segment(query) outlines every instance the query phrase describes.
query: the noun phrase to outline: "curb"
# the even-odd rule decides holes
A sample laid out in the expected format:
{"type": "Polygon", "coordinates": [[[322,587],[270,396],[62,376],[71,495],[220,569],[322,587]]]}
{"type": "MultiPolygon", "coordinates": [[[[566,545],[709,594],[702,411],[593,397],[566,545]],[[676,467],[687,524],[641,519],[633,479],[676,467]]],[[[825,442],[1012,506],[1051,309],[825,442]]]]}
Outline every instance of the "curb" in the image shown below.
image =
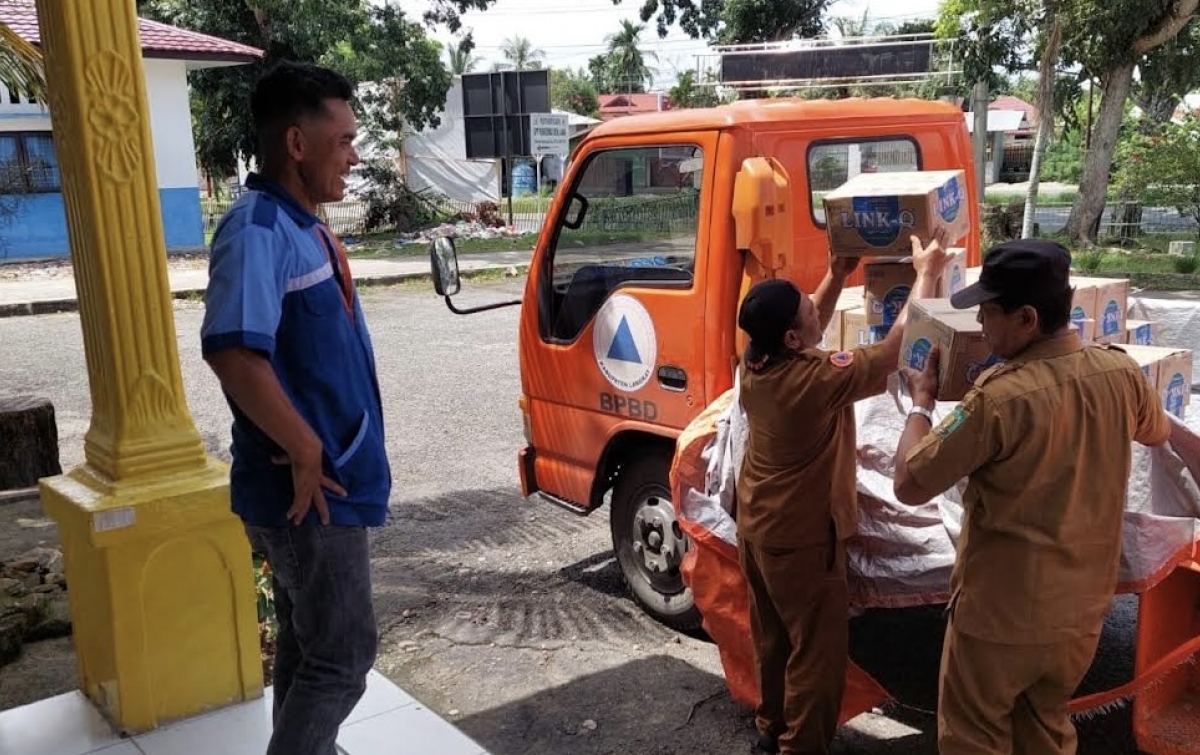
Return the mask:
{"type": "MultiPolygon", "coordinates": [[[[58,299],[41,301],[0,304],[0,319],[14,317],[77,312],[79,308],[78,299],[58,299]]],[[[417,281],[432,281],[432,272],[414,272],[389,275],[368,277],[354,280],[357,288],[379,288],[417,281]]],[[[460,271],[460,279],[467,280],[500,271],[505,271],[511,268],[517,270],[517,277],[528,273],[529,264],[517,265],[491,265],[470,270],[460,271]]],[[[173,300],[181,300],[202,298],[205,293],[204,289],[181,289],[170,292],[173,300]]]]}

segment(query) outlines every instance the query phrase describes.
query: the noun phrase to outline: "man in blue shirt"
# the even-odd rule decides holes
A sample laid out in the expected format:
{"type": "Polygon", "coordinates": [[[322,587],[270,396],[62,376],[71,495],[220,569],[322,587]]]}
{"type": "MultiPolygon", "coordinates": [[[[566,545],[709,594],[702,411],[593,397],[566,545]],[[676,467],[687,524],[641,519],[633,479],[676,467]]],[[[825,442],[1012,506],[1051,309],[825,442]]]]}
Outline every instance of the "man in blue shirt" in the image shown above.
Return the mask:
{"type": "Polygon", "coordinates": [[[348,174],[357,161],[351,85],[339,74],[316,66],[284,63],[267,72],[255,87],[250,105],[258,136],[261,173],[249,176],[247,190],[222,219],[213,238],[202,340],[202,353],[220,381],[233,413],[231,491],[233,509],[243,520],[255,551],[264,554],[271,568],[279,628],[274,671],[274,731],[267,755],[333,755],[339,727],[363,694],[377,645],[366,528],[384,524],[392,480],[384,442],[382,409],[372,346],[342,245],[315,215],[318,205],[343,199],[348,174]]]}

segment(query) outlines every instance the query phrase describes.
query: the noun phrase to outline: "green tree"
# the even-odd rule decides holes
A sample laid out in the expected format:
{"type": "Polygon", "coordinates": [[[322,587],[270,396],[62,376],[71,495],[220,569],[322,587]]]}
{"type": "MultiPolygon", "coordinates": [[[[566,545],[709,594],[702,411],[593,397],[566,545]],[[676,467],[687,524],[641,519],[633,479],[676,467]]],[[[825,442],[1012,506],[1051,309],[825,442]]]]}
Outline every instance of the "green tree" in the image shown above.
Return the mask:
{"type": "Polygon", "coordinates": [[[543,65],[544,51],[534,47],[528,38],[518,35],[504,41],[501,52],[507,68],[517,71],[521,71],[538,69],[543,65]]]}
{"type": "MultiPolygon", "coordinates": [[[[1132,91],[1135,70],[1154,53],[1169,54],[1171,48],[1164,48],[1192,22],[1200,0],[1060,0],[1054,4],[1061,30],[1061,54],[1056,68],[1078,69],[1084,80],[1097,80],[1102,95],[1092,134],[1092,148],[1085,159],[1080,187],[1066,230],[1077,241],[1090,243],[1105,204],[1110,175],[1126,105],[1132,91]]],[[[997,66],[1015,72],[1028,66],[1024,61],[1038,58],[1048,38],[1044,3],[1033,0],[946,0],[941,9],[939,34],[959,40],[960,57],[969,80],[994,79],[997,66]]],[[[1180,45],[1180,56],[1189,45],[1180,45]]]]}
{"type": "MultiPolygon", "coordinates": [[[[715,107],[721,101],[714,86],[704,83],[699,83],[696,72],[689,70],[681,73],[678,77],[676,85],[669,90],[668,99],[672,107],[678,109],[715,107]]],[[[712,82],[715,77],[709,72],[705,76],[706,82],[712,82]]]]}
{"type": "Polygon", "coordinates": [[[446,48],[447,65],[451,74],[458,76],[473,72],[480,60],[472,54],[471,49],[464,43],[450,43],[446,48]]]}
{"type": "Polygon", "coordinates": [[[1118,170],[1116,183],[1123,195],[1135,197],[1145,203],[1170,206],[1196,221],[1200,233],[1200,120],[1189,113],[1181,123],[1168,122],[1161,125],[1159,135],[1135,134],[1118,149],[1118,170]]]}
{"type": "Polygon", "coordinates": [[[1200,21],[1193,19],[1178,35],[1150,53],[1138,64],[1138,82],[1134,85],[1133,100],[1144,113],[1141,129],[1144,133],[1151,133],[1157,128],[1169,122],[1185,96],[1200,87],[1200,21]]]}
{"type": "Polygon", "coordinates": [[[550,72],[551,94],[551,104],[554,109],[563,110],[590,117],[595,117],[599,111],[598,95],[590,75],[583,70],[563,69],[554,68],[550,72]]]}
{"type": "MultiPolygon", "coordinates": [[[[251,159],[258,152],[247,103],[255,80],[266,68],[283,59],[337,66],[355,83],[378,82],[366,94],[365,109],[376,112],[389,103],[395,109],[384,117],[393,126],[403,119],[417,127],[438,124],[450,79],[440,61],[440,49],[427,39],[420,24],[408,19],[395,1],[377,5],[367,0],[138,0],[141,15],[263,49],[263,59],[251,65],[195,71],[189,74],[198,161],[207,172],[221,177],[236,172],[238,158],[251,159]]],[[[460,29],[459,13],[488,7],[494,0],[433,0],[425,20],[460,29]]]]}
{"type": "Polygon", "coordinates": [[[41,55],[39,51],[6,25],[0,23],[0,81],[4,81],[10,89],[26,93],[33,100],[43,101],[45,93],[45,75],[41,55]]]}
{"type": "MultiPolygon", "coordinates": [[[[606,36],[608,49],[605,63],[607,67],[608,83],[613,87],[613,91],[629,93],[641,93],[646,91],[646,85],[652,81],[652,71],[646,64],[646,55],[640,48],[640,35],[646,28],[644,24],[636,24],[624,19],[618,32],[606,36]]],[[[658,58],[651,52],[651,57],[658,58]]]]}
{"type": "Polygon", "coordinates": [[[897,26],[887,21],[878,21],[871,19],[869,9],[863,12],[861,18],[845,17],[834,17],[830,22],[843,38],[882,36],[897,34],[897,26]]]}
{"type": "Polygon", "coordinates": [[[677,23],[683,31],[693,38],[721,44],[731,44],[778,41],[796,38],[810,38],[819,36],[825,29],[824,13],[836,0],[643,0],[639,16],[644,23],[656,19],[657,34],[664,38],[672,26],[677,23]]]}

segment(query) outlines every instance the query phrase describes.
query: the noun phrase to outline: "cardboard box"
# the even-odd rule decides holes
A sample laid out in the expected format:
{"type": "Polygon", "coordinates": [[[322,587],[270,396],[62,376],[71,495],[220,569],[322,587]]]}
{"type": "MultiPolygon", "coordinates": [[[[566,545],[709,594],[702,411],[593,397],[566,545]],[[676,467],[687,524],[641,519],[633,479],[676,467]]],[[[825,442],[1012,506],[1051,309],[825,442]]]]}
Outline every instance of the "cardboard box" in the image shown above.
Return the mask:
{"type": "Polygon", "coordinates": [[[1086,342],[1093,341],[1095,338],[1096,324],[1094,320],[1090,319],[1072,319],[1071,324],[1075,329],[1078,334],[1080,339],[1086,342]]]}
{"type": "Polygon", "coordinates": [[[1097,335],[1094,340],[1098,343],[1111,344],[1115,344],[1121,346],[1127,345],[1128,341],[1128,334],[1126,330],[1122,330],[1117,333],[1107,336],[1103,336],[1097,335]]]}
{"type": "Polygon", "coordinates": [[[865,289],[865,306],[869,325],[881,325],[889,328],[894,323],[907,302],[916,279],[916,272],[910,259],[886,259],[872,261],[864,265],[865,289]]]}
{"type": "Polygon", "coordinates": [[[882,335],[868,323],[866,310],[862,307],[842,311],[841,342],[840,346],[841,350],[850,350],[879,342],[886,333],[882,335]]]}
{"type": "Polygon", "coordinates": [[[990,345],[983,335],[974,310],[953,310],[945,300],[915,300],[910,304],[909,319],[901,349],[900,366],[922,369],[933,347],[937,347],[940,353],[938,401],[960,401],[984,371],[999,361],[992,353],[990,345]]]}
{"type": "Polygon", "coordinates": [[[1072,276],[1071,282],[1076,288],[1076,295],[1080,296],[1080,289],[1091,289],[1090,293],[1082,294],[1093,307],[1091,317],[1096,320],[1096,338],[1112,338],[1126,329],[1129,287],[1129,281],[1125,279],[1092,278],[1072,276]]]}
{"type": "Polygon", "coordinates": [[[937,286],[937,298],[947,299],[969,285],[967,278],[967,257],[965,248],[958,247],[948,249],[948,256],[946,266],[937,286]]]}
{"type": "Polygon", "coordinates": [[[938,228],[944,231],[944,243],[948,246],[957,244],[969,231],[967,188],[963,170],[871,173],[860,174],[823,197],[830,250],[836,256],[899,256],[911,253],[910,235],[929,240],[938,228]]]}
{"type": "Polygon", "coordinates": [[[1152,347],[1133,345],[1121,346],[1122,351],[1129,355],[1139,366],[1154,389],[1158,391],[1159,363],[1166,354],[1163,350],[1152,347]]]}
{"type": "Polygon", "coordinates": [[[1126,324],[1127,344],[1149,346],[1156,345],[1159,327],[1157,323],[1149,321],[1133,320],[1127,320],[1126,324]]]}
{"type": "Polygon", "coordinates": [[[1076,284],[1075,288],[1073,299],[1071,317],[1071,321],[1086,320],[1097,321],[1097,292],[1094,287],[1086,284],[1076,284]]]}
{"type": "Polygon", "coordinates": [[[1130,345],[1120,347],[1139,364],[1155,389],[1160,395],[1164,408],[1169,412],[1182,419],[1190,400],[1193,365],[1191,350],[1165,347],[1130,345]]]}
{"type": "Polygon", "coordinates": [[[837,351],[842,349],[842,335],[843,313],[847,310],[864,307],[862,287],[853,287],[842,291],[835,306],[835,310],[819,348],[830,351],[837,351]]]}
{"type": "Polygon", "coordinates": [[[1170,354],[1159,360],[1158,387],[1164,406],[1168,412],[1181,419],[1185,419],[1186,408],[1190,403],[1193,361],[1191,351],[1186,349],[1172,349],[1170,354]]]}

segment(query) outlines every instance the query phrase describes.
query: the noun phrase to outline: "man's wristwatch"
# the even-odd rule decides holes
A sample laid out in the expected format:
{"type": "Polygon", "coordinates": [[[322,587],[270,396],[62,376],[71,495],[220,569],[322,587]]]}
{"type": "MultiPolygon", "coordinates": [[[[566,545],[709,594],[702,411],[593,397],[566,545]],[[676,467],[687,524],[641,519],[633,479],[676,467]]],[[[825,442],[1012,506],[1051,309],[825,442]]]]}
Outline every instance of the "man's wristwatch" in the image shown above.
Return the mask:
{"type": "Polygon", "coordinates": [[[931,410],[920,406],[913,406],[909,411],[907,416],[911,417],[915,415],[923,417],[930,422],[931,426],[933,423],[933,415],[931,410]]]}

